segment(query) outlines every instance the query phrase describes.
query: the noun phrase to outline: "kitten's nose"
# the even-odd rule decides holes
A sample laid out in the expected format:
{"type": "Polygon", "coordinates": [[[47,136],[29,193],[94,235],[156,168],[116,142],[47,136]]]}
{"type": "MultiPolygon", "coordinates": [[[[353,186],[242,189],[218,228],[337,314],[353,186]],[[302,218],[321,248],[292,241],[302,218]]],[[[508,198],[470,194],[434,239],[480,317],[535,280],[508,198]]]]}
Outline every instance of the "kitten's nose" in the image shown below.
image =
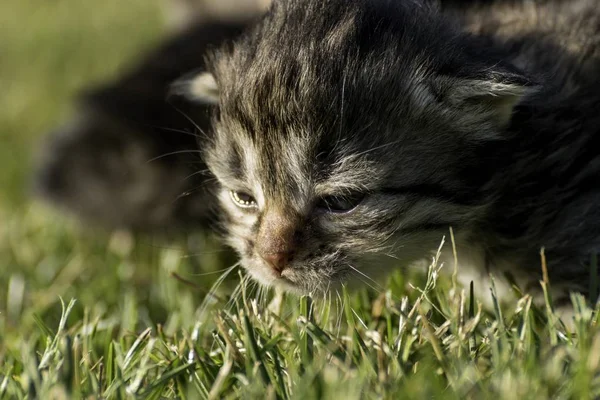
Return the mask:
{"type": "Polygon", "coordinates": [[[277,253],[260,254],[261,258],[269,264],[276,272],[280,274],[284,270],[288,263],[292,254],[288,252],[275,252],[277,253]]]}

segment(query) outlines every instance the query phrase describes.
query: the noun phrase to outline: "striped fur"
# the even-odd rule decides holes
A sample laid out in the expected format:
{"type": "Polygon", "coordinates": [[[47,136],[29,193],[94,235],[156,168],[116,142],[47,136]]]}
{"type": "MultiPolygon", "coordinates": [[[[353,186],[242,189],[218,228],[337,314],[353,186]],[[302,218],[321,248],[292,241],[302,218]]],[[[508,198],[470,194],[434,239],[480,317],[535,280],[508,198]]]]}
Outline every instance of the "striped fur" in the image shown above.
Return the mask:
{"type": "Polygon", "coordinates": [[[569,290],[587,291],[585,259],[600,247],[599,175],[598,138],[600,101],[598,12],[589,1],[520,3],[475,7],[466,12],[449,7],[440,9],[416,0],[283,0],[276,3],[257,26],[237,42],[214,53],[208,65],[220,87],[219,102],[214,119],[215,135],[205,148],[206,162],[219,181],[230,244],[240,252],[242,263],[260,282],[284,286],[304,293],[326,290],[354,275],[361,278],[391,264],[409,265],[429,258],[451,226],[456,231],[459,253],[467,278],[489,273],[514,275],[525,290],[540,278],[539,250],[546,247],[551,275],[564,298],[569,290]],[[292,255],[281,277],[273,273],[255,249],[277,238],[262,234],[261,222],[274,215],[287,217],[295,229],[292,255]],[[358,193],[365,199],[348,213],[325,213],[317,207],[323,197],[358,193]],[[233,204],[228,192],[239,191],[255,197],[258,207],[249,211],[233,204]],[[576,28],[567,38],[566,26],[576,28]],[[554,27],[549,20],[561,21],[554,27]]]}

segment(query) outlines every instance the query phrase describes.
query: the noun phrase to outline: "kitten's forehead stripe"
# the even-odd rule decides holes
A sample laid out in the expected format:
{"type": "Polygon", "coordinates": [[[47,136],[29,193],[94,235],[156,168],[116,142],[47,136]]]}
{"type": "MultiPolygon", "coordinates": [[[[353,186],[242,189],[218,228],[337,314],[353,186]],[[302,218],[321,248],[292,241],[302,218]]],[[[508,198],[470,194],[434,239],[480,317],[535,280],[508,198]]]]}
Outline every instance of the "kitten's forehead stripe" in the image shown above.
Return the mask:
{"type": "Polygon", "coordinates": [[[307,201],[310,196],[310,167],[309,160],[302,156],[309,151],[307,141],[293,140],[293,136],[289,136],[290,140],[284,142],[268,140],[268,136],[264,141],[256,141],[257,151],[261,154],[260,161],[254,165],[254,176],[259,180],[268,202],[276,206],[305,211],[307,201]]]}
{"type": "Polygon", "coordinates": [[[227,157],[226,159],[228,167],[231,172],[232,176],[240,180],[244,180],[246,174],[246,170],[242,152],[237,145],[233,144],[230,149],[230,152],[227,153],[227,157]]]}

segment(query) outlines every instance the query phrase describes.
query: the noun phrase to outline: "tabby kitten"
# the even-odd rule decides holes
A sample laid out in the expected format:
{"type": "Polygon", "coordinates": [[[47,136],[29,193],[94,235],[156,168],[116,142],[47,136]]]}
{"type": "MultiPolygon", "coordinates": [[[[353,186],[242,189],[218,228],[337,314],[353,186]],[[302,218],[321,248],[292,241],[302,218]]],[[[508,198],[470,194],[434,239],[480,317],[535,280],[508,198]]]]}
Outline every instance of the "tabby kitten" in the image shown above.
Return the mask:
{"type": "Polygon", "coordinates": [[[201,104],[214,103],[212,137],[202,145],[207,165],[219,181],[218,196],[228,232],[227,242],[239,252],[242,264],[257,281],[302,293],[321,293],[353,277],[363,279],[393,264],[408,265],[428,261],[451,226],[455,232],[460,272],[465,282],[492,274],[511,274],[523,290],[535,290],[541,277],[540,249],[545,246],[550,280],[562,302],[571,290],[586,292],[589,271],[585,263],[600,247],[600,41],[600,14],[591,1],[504,4],[509,13],[490,8],[472,8],[468,13],[442,12],[426,3],[414,0],[277,0],[260,22],[232,45],[223,47],[209,58],[208,71],[177,83],[177,88],[201,104]]]}

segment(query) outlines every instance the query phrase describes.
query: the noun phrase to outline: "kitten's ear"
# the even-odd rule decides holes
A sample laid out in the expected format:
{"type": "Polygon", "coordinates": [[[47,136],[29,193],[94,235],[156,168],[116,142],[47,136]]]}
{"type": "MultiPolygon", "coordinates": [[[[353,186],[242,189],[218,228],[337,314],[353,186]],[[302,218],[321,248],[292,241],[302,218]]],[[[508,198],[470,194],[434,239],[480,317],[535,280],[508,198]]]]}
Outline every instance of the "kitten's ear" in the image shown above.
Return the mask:
{"type": "Polygon", "coordinates": [[[439,76],[434,79],[433,89],[437,97],[443,99],[444,102],[452,107],[468,113],[473,117],[477,116],[482,119],[494,122],[499,127],[505,127],[510,122],[514,108],[525,97],[535,92],[538,88],[536,84],[524,76],[511,72],[486,71],[482,74],[478,74],[472,77],[455,77],[439,76]]]}
{"type": "Polygon", "coordinates": [[[218,85],[213,75],[208,72],[201,72],[185,76],[172,83],[169,92],[169,96],[182,96],[189,100],[198,103],[210,105],[214,105],[218,104],[219,98],[219,90],[218,85]]]}

